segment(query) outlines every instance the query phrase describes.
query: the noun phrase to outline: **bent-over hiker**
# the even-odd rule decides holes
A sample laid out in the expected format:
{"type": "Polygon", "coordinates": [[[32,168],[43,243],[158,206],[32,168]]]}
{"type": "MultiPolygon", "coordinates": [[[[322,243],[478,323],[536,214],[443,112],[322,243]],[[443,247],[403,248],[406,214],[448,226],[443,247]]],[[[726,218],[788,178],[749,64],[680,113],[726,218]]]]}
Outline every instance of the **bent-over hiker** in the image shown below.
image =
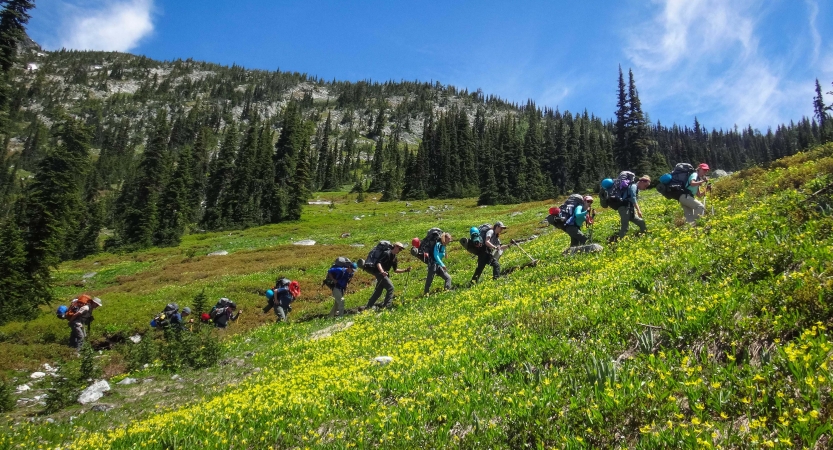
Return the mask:
{"type": "Polygon", "coordinates": [[[702,196],[699,191],[700,186],[708,182],[706,174],[710,169],[707,164],[701,163],[697,168],[697,170],[689,176],[685,192],[679,197],[679,203],[683,209],[686,222],[690,224],[694,224],[697,218],[703,215],[705,211],[705,206],[696,198],[702,196]]]}
{"type": "Polygon", "coordinates": [[[406,247],[400,242],[396,242],[390,249],[382,253],[371,270],[376,278],[376,287],[367,304],[366,309],[372,308],[381,295],[383,289],[386,291],[385,299],[380,307],[382,308],[389,307],[393,299],[394,287],[389,275],[389,271],[393,269],[395,273],[411,272],[411,268],[403,269],[398,269],[398,265],[397,254],[406,247]]]}
{"type": "Polygon", "coordinates": [[[242,309],[235,314],[234,313],[237,308],[235,303],[227,298],[221,298],[211,311],[210,315],[216,328],[226,328],[229,321],[236,321],[242,313],[242,309]]]}
{"type": "Polygon", "coordinates": [[[431,257],[428,263],[428,270],[424,290],[424,295],[428,294],[435,275],[440,276],[445,282],[444,288],[449,291],[452,287],[452,281],[444,261],[446,255],[447,245],[452,241],[452,236],[448,233],[443,233],[432,249],[431,257]]]}
{"type": "Polygon", "coordinates": [[[493,279],[497,279],[500,275],[501,268],[499,260],[502,255],[503,251],[507,249],[509,245],[502,245],[500,239],[500,234],[508,228],[501,221],[497,221],[490,230],[486,232],[483,244],[478,253],[478,265],[471,279],[471,284],[476,284],[479,280],[484,268],[488,265],[492,267],[493,279]]]}
{"type": "Polygon", "coordinates": [[[102,305],[101,299],[95,297],[93,298],[85,294],[74,299],[64,317],[68,320],[68,325],[71,331],[69,341],[70,346],[79,350],[87,336],[91,322],[94,320],[91,312],[102,305]]]}
{"type": "Polygon", "coordinates": [[[334,298],[334,304],[329,314],[331,318],[337,315],[343,315],[345,310],[344,305],[344,296],[348,285],[354,275],[355,270],[359,267],[356,263],[349,263],[348,267],[341,267],[334,265],[327,271],[327,277],[331,282],[332,293],[334,298]]]}
{"type": "MultiPolygon", "coordinates": [[[[570,237],[570,247],[574,247],[586,244],[588,239],[586,235],[581,230],[582,225],[584,224],[593,201],[593,196],[587,195],[582,197],[582,201],[575,205],[571,215],[565,222],[564,230],[570,237]]],[[[564,205],[560,209],[565,210],[564,205]]]]}
{"type": "Polygon", "coordinates": [[[620,230],[618,234],[611,236],[610,242],[614,242],[626,236],[629,229],[629,223],[633,221],[639,228],[637,235],[644,234],[647,230],[641,209],[638,202],[639,191],[647,189],[651,183],[651,179],[648,175],[644,175],[635,183],[631,183],[628,187],[624,197],[625,203],[617,209],[620,219],[620,230]]]}

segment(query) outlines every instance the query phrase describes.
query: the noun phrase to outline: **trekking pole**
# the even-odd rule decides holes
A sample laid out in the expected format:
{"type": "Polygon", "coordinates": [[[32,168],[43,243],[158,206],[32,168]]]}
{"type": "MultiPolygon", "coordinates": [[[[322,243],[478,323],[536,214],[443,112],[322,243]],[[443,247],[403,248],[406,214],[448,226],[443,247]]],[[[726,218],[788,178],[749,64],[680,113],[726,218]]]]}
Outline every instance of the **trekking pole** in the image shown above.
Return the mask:
{"type": "Polygon", "coordinates": [[[406,280],[405,288],[404,288],[402,296],[403,296],[403,303],[406,296],[408,290],[409,284],[412,276],[412,271],[408,271],[408,276],[406,280]]]}
{"type": "Polygon", "coordinates": [[[513,240],[512,239],[511,243],[521,250],[531,261],[532,264],[535,265],[537,264],[537,260],[535,259],[527,252],[520,246],[520,244],[513,240]]]}

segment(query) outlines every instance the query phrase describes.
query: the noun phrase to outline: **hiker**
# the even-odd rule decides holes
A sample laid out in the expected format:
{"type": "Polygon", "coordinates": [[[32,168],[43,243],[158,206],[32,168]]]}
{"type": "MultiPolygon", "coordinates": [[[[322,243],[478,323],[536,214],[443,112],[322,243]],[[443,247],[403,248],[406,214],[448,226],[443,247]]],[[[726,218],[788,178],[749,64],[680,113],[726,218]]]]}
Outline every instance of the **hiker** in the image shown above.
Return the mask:
{"type": "Polygon", "coordinates": [[[385,308],[390,306],[393,299],[394,287],[389,275],[389,271],[393,269],[395,273],[403,273],[411,271],[411,267],[404,269],[398,269],[398,265],[397,254],[406,247],[400,242],[395,242],[390,249],[381,253],[369,270],[376,278],[376,287],[367,304],[365,309],[373,308],[381,295],[383,289],[386,291],[385,298],[380,308],[385,308]]]}
{"type": "Polygon", "coordinates": [[[234,314],[234,313],[237,308],[235,303],[227,298],[221,298],[218,302],[212,309],[211,313],[209,314],[216,328],[226,328],[229,321],[235,321],[239,318],[243,311],[241,310],[234,314]]]}
{"type": "Polygon", "coordinates": [[[498,220],[491,229],[486,232],[483,240],[483,244],[478,253],[478,265],[471,279],[471,284],[476,284],[479,280],[480,276],[487,265],[492,266],[493,279],[497,279],[500,275],[501,266],[500,268],[499,260],[503,252],[510,246],[506,245],[502,245],[500,241],[500,234],[508,228],[502,222],[498,220]]]}
{"type": "Polygon", "coordinates": [[[436,243],[431,253],[431,257],[428,263],[428,270],[424,290],[424,295],[428,295],[431,286],[435,275],[439,275],[445,282],[444,289],[448,290],[452,289],[451,278],[447,271],[447,267],[443,261],[446,255],[446,248],[453,238],[449,233],[444,232],[436,243]]]}
{"type": "Polygon", "coordinates": [[[708,183],[708,179],[705,174],[711,169],[706,163],[702,163],[697,167],[696,171],[689,176],[685,192],[679,197],[679,202],[683,209],[686,222],[693,225],[698,217],[702,216],[705,211],[705,207],[697,198],[702,196],[699,191],[701,185],[708,183]]]}
{"type": "Polygon", "coordinates": [[[264,314],[273,308],[278,322],[286,321],[286,317],[292,309],[291,304],[300,294],[300,290],[299,283],[285,278],[280,278],[276,280],[275,287],[266,291],[267,302],[267,306],[263,308],[264,314]]]}
{"type": "MultiPolygon", "coordinates": [[[[186,330],[186,327],[184,317],[190,316],[192,310],[188,307],[183,308],[182,312],[180,314],[178,305],[175,303],[170,303],[165,307],[161,313],[154,317],[150,324],[153,327],[162,329],[169,328],[180,331],[186,330]]],[[[187,323],[193,323],[193,319],[189,319],[187,323]]]]}
{"type": "Polygon", "coordinates": [[[103,302],[98,298],[84,294],[73,300],[63,318],[67,318],[70,331],[69,345],[79,351],[83,343],[87,336],[91,323],[94,319],[92,315],[92,311],[101,306],[103,302]],[[85,331],[85,325],[88,329],[85,331]]]}
{"type": "Polygon", "coordinates": [[[345,267],[335,264],[327,271],[327,280],[330,280],[329,287],[331,287],[334,300],[334,304],[328,316],[332,318],[338,315],[344,315],[345,310],[344,305],[344,296],[348,285],[354,275],[355,271],[359,266],[355,263],[351,262],[345,267]]]}
{"type": "MultiPolygon", "coordinates": [[[[587,219],[587,215],[594,200],[592,196],[589,195],[582,197],[578,194],[573,194],[568,199],[568,203],[572,197],[577,199],[574,203],[571,213],[564,223],[564,230],[570,237],[570,247],[574,247],[586,244],[588,238],[580,229],[587,219]]],[[[570,209],[562,205],[561,210],[570,209]]]]}
{"type": "Polygon", "coordinates": [[[647,228],[643,216],[641,209],[638,203],[638,195],[640,190],[645,190],[650,186],[651,178],[647,175],[643,175],[636,183],[632,183],[628,186],[623,199],[624,203],[617,208],[620,219],[620,228],[619,233],[610,237],[609,242],[614,242],[626,236],[629,229],[629,223],[633,221],[639,228],[637,235],[641,235],[647,232],[647,228]]]}

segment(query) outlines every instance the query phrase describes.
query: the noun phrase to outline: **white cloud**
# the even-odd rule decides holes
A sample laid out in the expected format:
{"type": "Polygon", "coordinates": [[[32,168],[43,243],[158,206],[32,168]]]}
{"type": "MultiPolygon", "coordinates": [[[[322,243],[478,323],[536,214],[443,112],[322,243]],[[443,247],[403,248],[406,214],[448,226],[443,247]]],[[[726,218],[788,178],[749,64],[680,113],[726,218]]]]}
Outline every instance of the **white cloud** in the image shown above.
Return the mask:
{"type": "Polygon", "coordinates": [[[822,41],[822,39],[816,24],[819,11],[818,3],[814,0],[806,0],[807,5],[810,12],[809,23],[809,27],[813,42],[813,60],[817,61],[819,57],[822,41]]]}
{"type": "MultiPolygon", "coordinates": [[[[790,72],[790,55],[764,55],[755,29],[767,11],[767,2],[763,0],[655,0],[656,12],[653,17],[629,31],[631,38],[625,50],[637,70],[637,83],[642,93],[650,92],[652,103],[673,104],[678,111],[692,118],[707,116],[714,122],[706,125],[726,128],[732,125],[766,127],[800,118],[812,98],[812,80],[796,80],[790,72]]],[[[806,0],[809,7],[810,33],[817,55],[821,44],[820,35],[814,27],[818,6],[813,0],[806,0]]]]}
{"type": "Polygon", "coordinates": [[[136,47],[142,39],[152,33],[154,28],[152,20],[153,0],[134,0],[114,1],[106,0],[90,6],[73,6],[68,8],[69,13],[64,19],[58,39],[61,47],[80,50],[129,51],[136,47]]]}

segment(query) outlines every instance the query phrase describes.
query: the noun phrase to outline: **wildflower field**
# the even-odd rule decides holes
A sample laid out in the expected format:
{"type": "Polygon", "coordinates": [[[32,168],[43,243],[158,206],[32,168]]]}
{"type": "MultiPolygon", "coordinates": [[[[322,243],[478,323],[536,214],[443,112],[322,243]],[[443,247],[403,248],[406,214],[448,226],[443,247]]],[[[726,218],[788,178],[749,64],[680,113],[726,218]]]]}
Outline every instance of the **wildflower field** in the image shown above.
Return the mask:
{"type": "MultiPolygon", "coordinates": [[[[107,427],[104,420],[9,425],[0,441],[1,448],[501,448],[831,448],[833,283],[833,144],[774,163],[769,169],[747,169],[717,183],[707,203],[707,215],[694,227],[682,226],[680,205],[648,191],[642,202],[650,234],[623,240],[594,255],[561,256],[567,241],[564,233],[550,233],[523,245],[541,263],[497,280],[424,298],[406,294],[395,309],[338,319],[262,326],[227,340],[229,352],[254,352],[253,360],[261,370],[232,385],[178,407],[163,407],[107,427]],[[340,323],[330,336],[312,338],[314,331],[340,323]],[[372,358],[383,355],[393,357],[391,364],[379,365],[372,358]]],[[[457,248],[449,266],[455,280],[467,280],[475,265],[457,248]]],[[[597,239],[612,234],[619,224],[615,212],[606,211],[597,216],[597,239]]],[[[513,248],[501,260],[505,266],[521,265],[527,257],[513,248]]],[[[352,296],[367,299],[367,287],[352,296]]],[[[400,288],[405,278],[393,279],[400,288]]]]}

